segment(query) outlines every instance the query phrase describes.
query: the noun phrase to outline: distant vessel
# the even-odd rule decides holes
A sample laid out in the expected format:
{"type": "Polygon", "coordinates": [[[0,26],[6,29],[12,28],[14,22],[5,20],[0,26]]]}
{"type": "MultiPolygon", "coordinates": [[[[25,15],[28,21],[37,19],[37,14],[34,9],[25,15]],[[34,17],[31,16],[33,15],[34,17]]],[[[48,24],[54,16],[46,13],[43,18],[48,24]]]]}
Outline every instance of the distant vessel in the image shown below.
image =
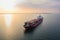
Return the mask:
{"type": "Polygon", "coordinates": [[[42,23],[43,19],[43,17],[42,16],[38,16],[37,18],[30,21],[25,22],[24,27],[24,28],[28,30],[36,27],[40,24],[42,23]]]}

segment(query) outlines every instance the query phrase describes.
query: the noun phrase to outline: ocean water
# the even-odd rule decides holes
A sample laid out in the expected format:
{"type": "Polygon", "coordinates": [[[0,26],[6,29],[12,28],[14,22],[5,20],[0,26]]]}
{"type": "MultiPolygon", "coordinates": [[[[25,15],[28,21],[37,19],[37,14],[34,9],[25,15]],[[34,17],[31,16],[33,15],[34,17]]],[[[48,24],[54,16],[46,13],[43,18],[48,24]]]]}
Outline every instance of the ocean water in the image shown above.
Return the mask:
{"type": "Polygon", "coordinates": [[[60,40],[60,14],[21,14],[23,13],[19,14],[9,14],[5,13],[7,14],[0,14],[0,40],[60,40]],[[39,15],[43,16],[43,22],[37,27],[35,29],[28,32],[29,31],[26,32],[23,26],[24,24],[24,22],[37,18],[38,15],[39,17],[39,15]]]}

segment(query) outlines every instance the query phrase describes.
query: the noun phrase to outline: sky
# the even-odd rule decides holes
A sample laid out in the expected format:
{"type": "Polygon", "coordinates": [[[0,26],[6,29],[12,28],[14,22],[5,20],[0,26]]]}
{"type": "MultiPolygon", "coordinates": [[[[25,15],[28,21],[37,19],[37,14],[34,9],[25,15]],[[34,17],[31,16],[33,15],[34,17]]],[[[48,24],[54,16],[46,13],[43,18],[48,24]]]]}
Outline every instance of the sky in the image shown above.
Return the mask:
{"type": "Polygon", "coordinates": [[[0,13],[60,13],[60,0],[0,0],[0,13]]]}

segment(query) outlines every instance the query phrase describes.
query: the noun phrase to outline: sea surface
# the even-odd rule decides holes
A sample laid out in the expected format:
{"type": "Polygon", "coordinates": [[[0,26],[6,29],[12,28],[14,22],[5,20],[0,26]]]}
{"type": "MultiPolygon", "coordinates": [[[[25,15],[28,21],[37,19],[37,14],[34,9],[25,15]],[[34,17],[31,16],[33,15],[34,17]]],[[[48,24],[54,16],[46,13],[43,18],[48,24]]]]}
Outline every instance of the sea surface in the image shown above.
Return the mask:
{"type": "Polygon", "coordinates": [[[11,14],[5,13],[7,14],[0,14],[0,40],[60,40],[60,14],[31,14],[27,13],[23,14],[22,13],[18,14],[11,14]],[[29,21],[38,17],[39,15],[43,16],[43,22],[38,26],[34,29],[30,31],[25,31],[25,30],[24,26],[23,28],[24,22],[29,21]]]}

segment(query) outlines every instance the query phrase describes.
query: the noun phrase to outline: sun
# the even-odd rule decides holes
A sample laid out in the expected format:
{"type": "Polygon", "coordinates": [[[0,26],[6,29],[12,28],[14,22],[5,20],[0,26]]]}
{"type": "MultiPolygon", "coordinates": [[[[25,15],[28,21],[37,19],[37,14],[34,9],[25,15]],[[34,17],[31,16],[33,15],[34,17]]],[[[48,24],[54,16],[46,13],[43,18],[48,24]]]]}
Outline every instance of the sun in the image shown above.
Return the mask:
{"type": "Polygon", "coordinates": [[[2,0],[2,4],[1,2],[2,5],[1,5],[4,10],[13,10],[14,9],[15,1],[16,0],[2,0]]]}
{"type": "Polygon", "coordinates": [[[5,10],[11,11],[9,10],[15,10],[15,9],[17,5],[17,4],[21,4],[25,2],[27,0],[1,0],[1,4],[0,2],[2,8],[5,10]]]}
{"type": "MultiPolygon", "coordinates": [[[[2,13],[14,13],[17,12],[19,10],[20,6],[18,7],[18,5],[21,5],[22,6],[22,4],[24,4],[27,0],[0,0],[0,8],[2,8],[0,9],[2,13]],[[2,10],[1,9],[2,9],[2,10]]],[[[21,9],[20,9],[21,10],[21,9]]]]}

